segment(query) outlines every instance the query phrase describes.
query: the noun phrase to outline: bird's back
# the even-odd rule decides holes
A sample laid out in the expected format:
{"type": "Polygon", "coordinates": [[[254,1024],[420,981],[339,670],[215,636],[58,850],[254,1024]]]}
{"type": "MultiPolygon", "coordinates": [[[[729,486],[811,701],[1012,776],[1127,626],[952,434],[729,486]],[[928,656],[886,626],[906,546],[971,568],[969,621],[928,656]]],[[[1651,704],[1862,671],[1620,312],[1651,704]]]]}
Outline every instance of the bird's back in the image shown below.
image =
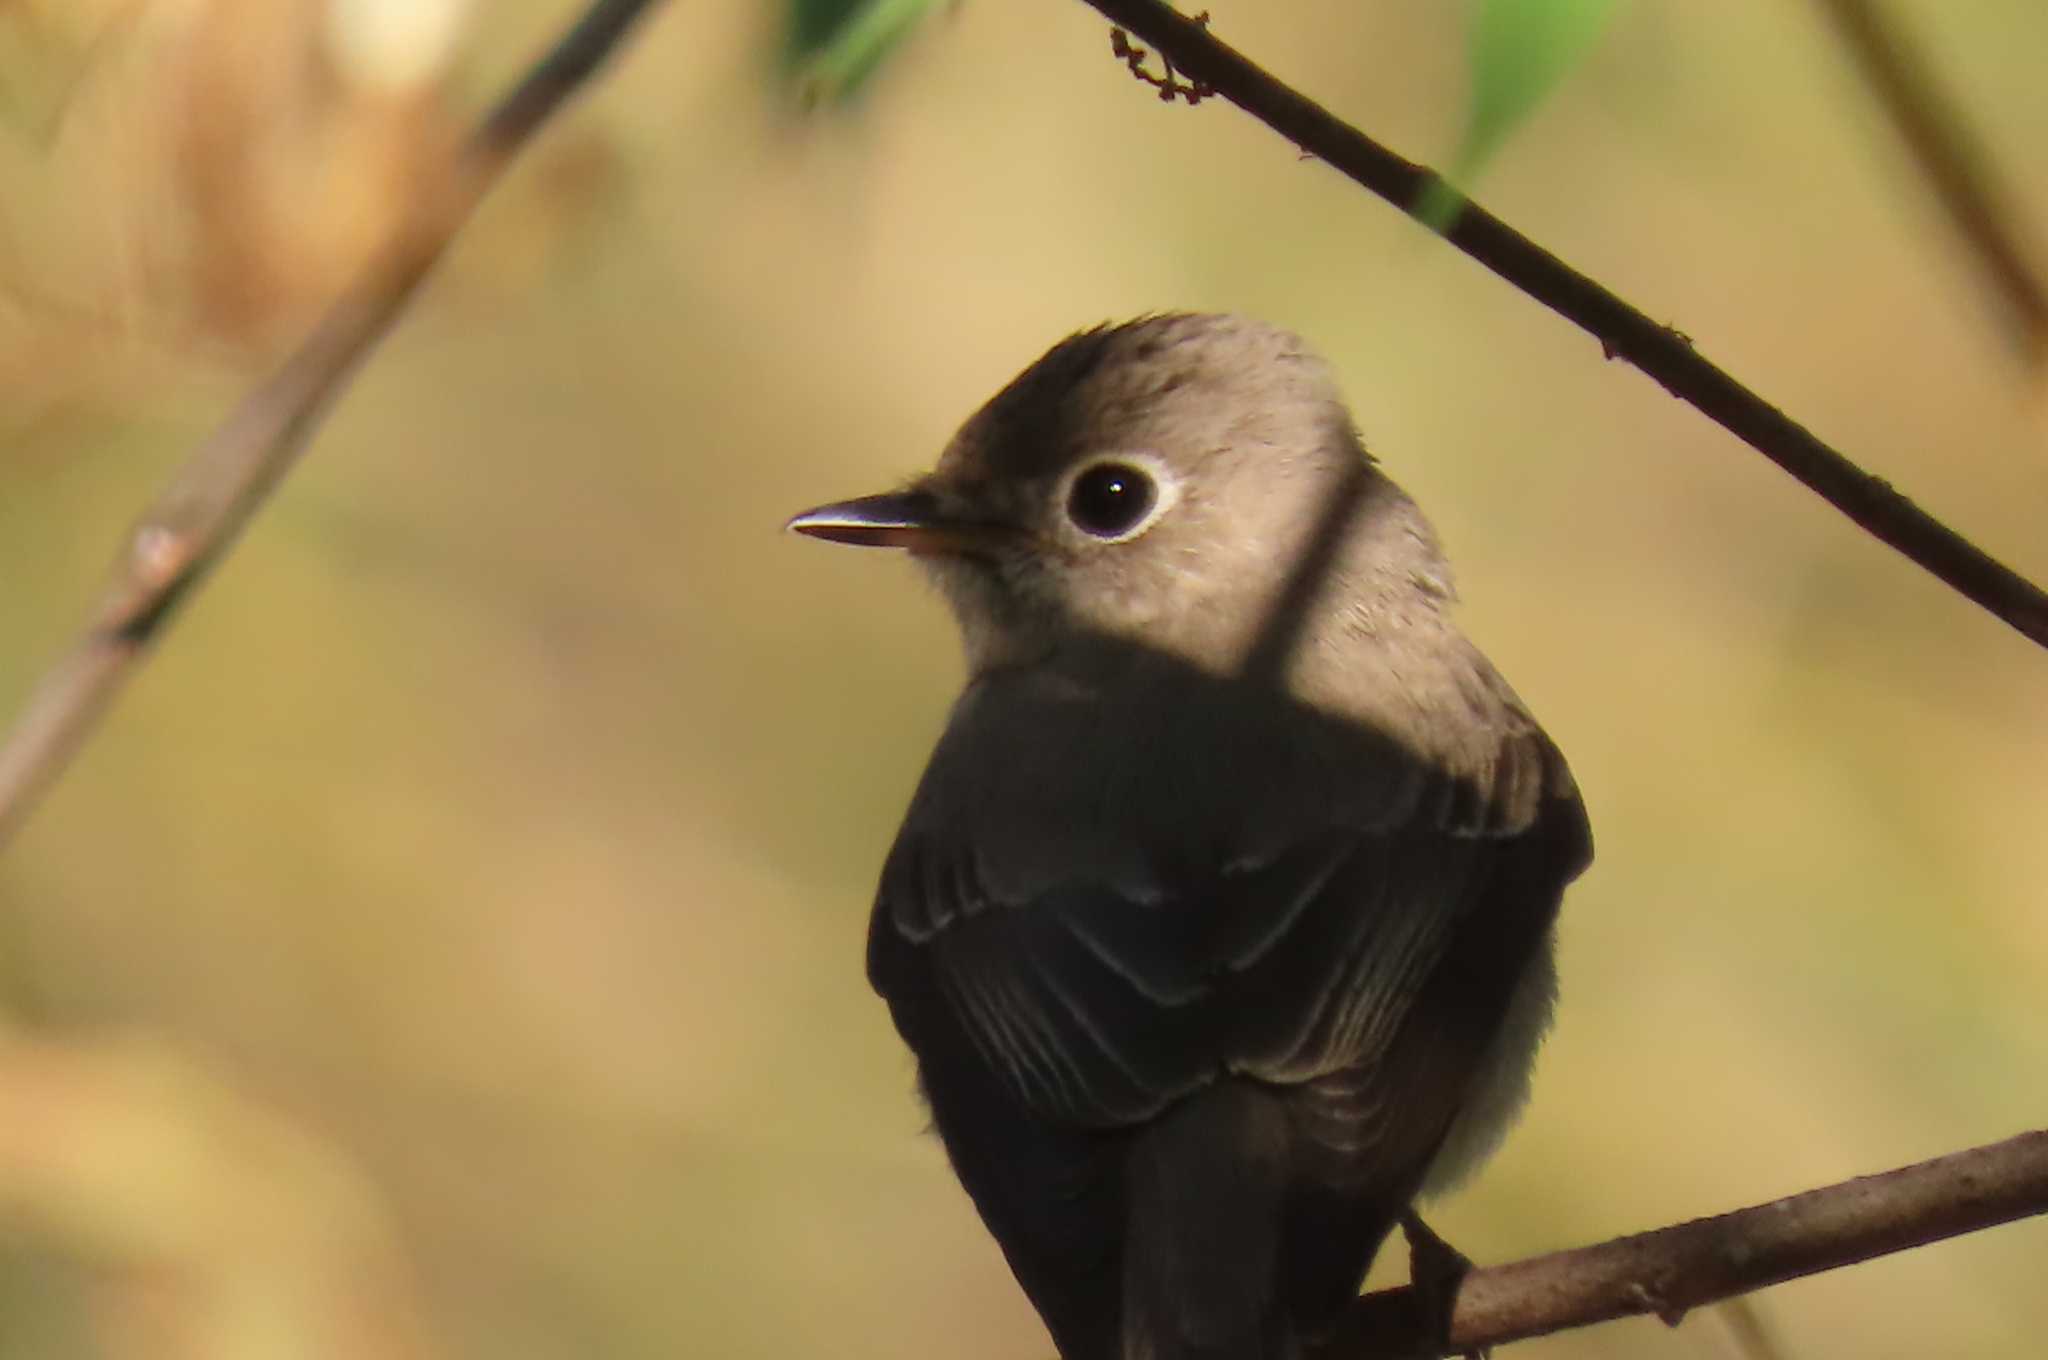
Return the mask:
{"type": "Polygon", "coordinates": [[[1464,1112],[1518,1080],[1548,1007],[1550,930],[1562,891],[1591,853],[1584,815],[1562,758],[1486,668],[1474,684],[1499,698],[1452,758],[1422,750],[1385,724],[1319,709],[1282,688],[1206,671],[1137,645],[1099,638],[1052,662],[982,675],[958,704],[885,867],[870,930],[869,974],[918,1058],[923,1089],[957,1172],[1068,1360],[1278,1360],[1343,1306],[1464,1112]]]}

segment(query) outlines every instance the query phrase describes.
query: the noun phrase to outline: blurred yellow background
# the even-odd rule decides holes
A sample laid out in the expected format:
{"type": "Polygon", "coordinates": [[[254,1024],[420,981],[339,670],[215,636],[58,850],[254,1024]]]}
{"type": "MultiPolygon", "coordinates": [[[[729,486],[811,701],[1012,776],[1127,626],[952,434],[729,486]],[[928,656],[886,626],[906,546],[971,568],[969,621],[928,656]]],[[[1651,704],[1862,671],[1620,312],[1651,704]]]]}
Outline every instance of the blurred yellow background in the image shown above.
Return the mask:
{"type": "MultiPolygon", "coordinates": [[[[874,872],[961,674],[950,623],[912,571],[887,554],[851,554],[780,533],[787,514],[884,487],[931,460],[982,399],[1064,332],[1153,308],[1239,309],[1297,328],[1326,351],[1360,424],[1445,537],[1470,629],[1575,763],[1594,817],[1599,862],[1567,900],[1560,1018],[1532,1108],[1492,1170],[1434,1217],[1482,1263],[1664,1225],[2048,1124],[2048,656],[1876,544],[1599,346],[1221,102],[1162,106],[1111,58],[1106,24],[1082,5],[973,2],[941,11],[852,111],[802,118],[776,101],[769,5],[684,0],[533,148],[0,868],[0,1355],[975,1356],[1051,1353],[934,1143],[922,1134],[911,1069],[861,977],[874,872]]],[[[418,71],[344,42],[312,4],[58,0],[0,8],[0,698],[11,708],[76,626],[119,532],[167,472],[298,330],[433,153],[570,8],[479,5],[418,71]]],[[[1815,12],[1766,2],[1627,6],[1591,58],[1522,130],[1476,195],[2036,579],[2048,578],[2048,446],[2040,390],[2006,342],[1938,216],[1815,12]]],[[[1789,1357],[2036,1357],[2048,1332],[2047,1223],[1964,1239],[1770,1291],[1757,1304],[1789,1357]]],[[[1457,142],[1464,70],[1463,6],[1312,0],[1216,9],[1217,31],[1414,157],[1457,142]]],[[[2048,17],[2037,5],[1902,6],[2012,181],[2014,205],[2048,250],[2048,17]]],[[[1729,1354],[1713,1319],[1615,1324],[1517,1348],[1533,1358],[1729,1354]]]]}

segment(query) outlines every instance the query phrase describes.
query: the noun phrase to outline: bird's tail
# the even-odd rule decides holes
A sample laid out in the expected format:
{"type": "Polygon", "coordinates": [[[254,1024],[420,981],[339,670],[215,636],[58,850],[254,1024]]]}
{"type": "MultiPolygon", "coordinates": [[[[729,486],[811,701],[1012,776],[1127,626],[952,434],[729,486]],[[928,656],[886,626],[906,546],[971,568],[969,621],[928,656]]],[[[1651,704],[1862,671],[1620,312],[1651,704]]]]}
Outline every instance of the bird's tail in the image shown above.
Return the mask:
{"type": "Polygon", "coordinates": [[[1127,1169],[1129,1220],[1123,1269],[1123,1360],[1297,1360],[1301,1350],[1283,1308],[1278,1269],[1290,1140],[1288,1115],[1276,1093],[1246,1082],[1225,1080],[1183,1101],[1138,1136],[1127,1169]]]}

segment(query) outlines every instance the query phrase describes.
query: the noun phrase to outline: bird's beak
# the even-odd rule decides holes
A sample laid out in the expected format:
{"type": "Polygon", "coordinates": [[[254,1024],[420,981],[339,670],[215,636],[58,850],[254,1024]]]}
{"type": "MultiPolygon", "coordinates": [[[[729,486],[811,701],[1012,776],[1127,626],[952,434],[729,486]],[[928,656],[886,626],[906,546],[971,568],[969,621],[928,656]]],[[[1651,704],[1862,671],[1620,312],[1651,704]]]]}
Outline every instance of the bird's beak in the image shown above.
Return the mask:
{"type": "Polygon", "coordinates": [[[876,495],[812,508],[789,519],[786,529],[831,542],[868,546],[904,547],[916,554],[968,554],[987,550],[994,540],[1011,532],[1002,526],[969,520],[947,512],[930,492],[916,490],[876,495]]]}

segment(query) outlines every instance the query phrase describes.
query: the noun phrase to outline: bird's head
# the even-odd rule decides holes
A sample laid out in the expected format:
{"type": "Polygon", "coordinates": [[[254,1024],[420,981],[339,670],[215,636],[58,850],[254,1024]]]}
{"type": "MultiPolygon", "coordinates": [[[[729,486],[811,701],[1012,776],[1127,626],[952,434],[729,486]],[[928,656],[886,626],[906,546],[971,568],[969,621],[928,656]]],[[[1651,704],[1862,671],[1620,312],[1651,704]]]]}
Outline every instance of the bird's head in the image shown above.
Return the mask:
{"type": "Polygon", "coordinates": [[[1448,591],[1447,576],[1425,525],[1365,454],[1326,367],[1292,334],[1239,317],[1175,314],[1086,331],[1062,341],[988,402],[954,437],[933,471],[899,491],[818,507],[789,521],[795,531],[837,542],[905,547],[933,573],[959,617],[972,670],[1038,658],[1078,633],[1114,637],[1169,652],[1209,670],[1228,670],[1243,661],[1320,535],[1332,536],[1319,568],[1328,576],[1299,607],[1350,609],[1379,588],[1377,563],[1386,558],[1399,582],[1448,591]]]}

